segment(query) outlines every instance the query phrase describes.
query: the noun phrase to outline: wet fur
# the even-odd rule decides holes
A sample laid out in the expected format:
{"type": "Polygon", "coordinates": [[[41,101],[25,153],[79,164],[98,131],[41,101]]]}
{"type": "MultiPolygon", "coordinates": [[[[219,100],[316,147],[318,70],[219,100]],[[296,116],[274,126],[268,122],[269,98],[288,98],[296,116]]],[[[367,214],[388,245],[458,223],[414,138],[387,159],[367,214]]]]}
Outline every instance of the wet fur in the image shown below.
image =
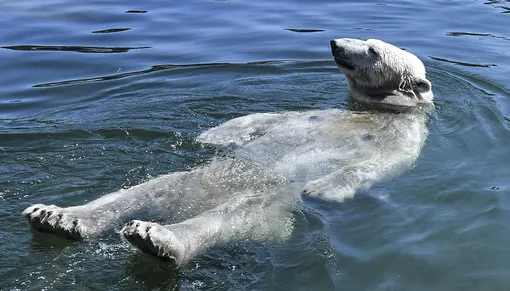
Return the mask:
{"type": "Polygon", "coordinates": [[[172,217],[170,224],[134,220],[125,224],[120,234],[131,244],[145,253],[182,265],[212,246],[237,241],[283,241],[291,235],[294,221],[293,211],[302,204],[301,196],[307,196],[338,203],[378,181],[392,177],[410,167],[419,154],[428,132],[426,127],[427,113],[416,105],[432,103],[431,83],[426,79],[424,66],[415,56],[379,40],[366,40],[339,39],[331,42],[333,55],[339,68],[346,75],[352,97],[360,102],[412,108],[408,113],[354,112],[334,109],[303,112],[266,113],[254,114],[234,119],[201,134],[197,139],[232,153],[225,156],[217,156],[205,165],[188,171],[166,174],[129,189],[122,189],[83,205],[64,208],[39,204],[27,208],[23,213],[34,230],[77,238],[85,238],[98,235],[131,217],[148,213],[166,214],[172,217]]]}

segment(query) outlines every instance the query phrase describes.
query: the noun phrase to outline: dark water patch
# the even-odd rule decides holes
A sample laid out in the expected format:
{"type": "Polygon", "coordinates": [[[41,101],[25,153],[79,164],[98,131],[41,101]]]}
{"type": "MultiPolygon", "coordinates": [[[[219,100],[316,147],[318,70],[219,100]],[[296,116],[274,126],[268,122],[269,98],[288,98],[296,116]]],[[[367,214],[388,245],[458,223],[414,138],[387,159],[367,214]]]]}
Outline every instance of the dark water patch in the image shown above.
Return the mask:
{"type": "Polygon", "coordinates": [[[85,130],[81,130],[65,131],[56,132],[50,129],[40,130],[38,132],[14,133],[4,133],[0,134],[0,138],[2,139],[2,145],[4,146],[4,150],[9,151],[16,151],[20,148],[11,147],[20,141],[22,141],[26,144],[23,146],[28,146],[28,142],[34,142],[41,141],[46,139],[55,141],[60,140],[81,140],[85,139],[90,138],[93,134],[85,130]]]}
{"type": "Polygon", "coordinates": [[[444,62],[455,64],[468,67],[480,67],[487,68],[497,66],[496,64],[479,64],[463,62],[450,60],[443,58],[429,56],[431,59],[444,62]]]}
{"type": "Polygon", "coordinates": [[[163,262],[159,259],[155,258],[139,253],[133,253],[130,257],[125,267],[125,272],[130,276],[123,282],[119,282],[119,287],[123,287],[126,290],[133,288],[133,285],[140,285],[150,290],[181,290],[181,285],[182,275],[179,270],[171,266],[170,264],[163,262]]]}
{"type": "Polygon", "coordinates": [[[69,52],[92,53],[123,53],[127,52],[131,50],[144,49],[148,49],[152,47],[141,46],[143,47],[104,47],[82,46],[50,46],[28,45],[19,45],[15,46],[4,46],[0,48],[19,51],[64,51],[69,52]]]}
{"type": "Polygon", "coordinates": [[[120,129],[105,129],[92,131],[91,133],[100,135],[105,138],[116,138],[127,137],[136,138],[142,140],[149,140],[165,138],[177,138],[181,140],[181,141],[186,140],[189,144],[194,141],[188,137],[183,137],[180,133],[176,132],[164,132],[151,130],[141,129],[137,129],[133,128],[131,129],[122,130],[120,129]]]}
{"type": "Polygon", "coordinates": [[[8,118],[6,119],[0,119],[0,121],[19,122],[35,123],[48,124],[59,124],[59,122],[55,120],[36,119],[26,119],[26,120],[15,118],[8,118]]]}
{"type": "Polygon", "coordinates": [[[473,36],[486,37],[490,37],[510,41],[510,38],[499,36],[494,35],[489,33],[478,33],[460,32],[448,32],[447,35],[450,36],[473,36]]]}
{"type": "Polygon", "coordinates": [[[131,30],[131,28],[113,28],[111,29],[106,29],[102,30],[92,31],[92,33],[114,33],[126,31],[131,30]]]}
{"type": "Polygon", "coordinates": [[[27,119],[19,118],[0,118],[0,136],[3,132],[8,133],[14,130],[26,130],[24,129],[32,130],[43,127],[44,128],[51,126],[55,127],[61,124],[61,122],[56,120],[31,118],[27,119]]]}
{"type": "Polygon", "coordinates": [[[36,141],[46,139],[64,140],[79,139],[88,139],[94,137],[100,137],[105,139],[114,138],[135,138],[139,140],[144,140],[146,141],[156,139],[177,138],[181,140],[185,140],[193,141],[189,137],[181,136],[181,133],[159,131],[144,129],[131,128],[127,129],[103,129],[81,130],[60,131],[50,128],[41,129],[42,132],[8,133],[0,133],[0,137],[2,140],[2,145],[5,146],[4,150],[9,150],[8,145],[20,140],[29,141],[36,141]]]}
{"type": "Polygon", "coordinates": [[[289,28],[283,29],[285,30],[300,33],[308,33],[319,32],[323,32],[327,30],[319,29],[299,29],[289,28]]]}

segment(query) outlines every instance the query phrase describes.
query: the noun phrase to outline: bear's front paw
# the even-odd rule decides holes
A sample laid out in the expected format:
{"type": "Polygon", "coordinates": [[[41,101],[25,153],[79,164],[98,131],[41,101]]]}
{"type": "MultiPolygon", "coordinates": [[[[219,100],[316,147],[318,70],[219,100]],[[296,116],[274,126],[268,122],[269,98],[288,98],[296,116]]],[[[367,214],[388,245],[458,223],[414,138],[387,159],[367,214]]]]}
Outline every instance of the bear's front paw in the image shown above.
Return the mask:
{"type": "Polygon", "coordinates": [[[66,212],[65,209],[52,205],[37,204],[29,207],[21,213],[26,217],[32,229],[42,232],[75,238],[82,238],[86,231],[85,227],[80,223],[80,219],[66,212]]]}

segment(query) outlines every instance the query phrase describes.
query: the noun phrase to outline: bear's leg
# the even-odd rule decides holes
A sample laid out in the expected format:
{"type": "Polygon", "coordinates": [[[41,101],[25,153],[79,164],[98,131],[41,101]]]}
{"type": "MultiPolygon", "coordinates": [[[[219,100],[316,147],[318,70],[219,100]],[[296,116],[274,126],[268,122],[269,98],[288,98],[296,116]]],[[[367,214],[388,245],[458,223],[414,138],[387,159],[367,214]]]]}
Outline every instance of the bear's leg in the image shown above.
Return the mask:
{"type": "Polygon", "coordinates": [[[153,210],[159,207],[167,209],[166,205],[171,204],[174,197],[184,195],[188,186],[196,180],[199,175],[200,169],[192,172],[180,172],[164,175],[128,189],[124,189],[108,194],[86,204],[79,206],[63,208],[52,205],[37,204],[29,207],[22,212],[33,229],[39,231],[77,238],[89,237],[99,234],[104,230],[110,228],[121,219],[147,209],[153,210]]]}
{"type": "Polygon", "coordinates": [[[181,221],[213,208],[226,201],[234,193],[244,193],[247,189],[272,187],[284,184],[285,180],[265,167],[261,167],[239,159],[223,158],[216,158],[207,164],[187,172],[179,172],[163,175],[128,189],[123,189],[103,196],[86,204],[73,207],[63,208],[52,205],[37,204],[27,208],[23,213],[34,230],[77,238],[94,236],[120,222],[122,218],[130,217],[142,212],[157,212],[171,214],[174,221],[181,221]]]}
{"type": "Polygon", "coordinates": [[[265,193],[260,195],[246,196],[232,200],[198,216],[179,223],[168,225],[162,225],[155,223],[134,220],[127,223],[121,232],[124,237],[133,245],[144,252],[175,263],[177,265],[181,265],[213,246],[239,240],[265,241],[270,240],[283,240],[290,236],[293,228],[293,216],[292,211],[295,207],[296,201],[295,197],[287,195],[282,197],[265,193]]]}

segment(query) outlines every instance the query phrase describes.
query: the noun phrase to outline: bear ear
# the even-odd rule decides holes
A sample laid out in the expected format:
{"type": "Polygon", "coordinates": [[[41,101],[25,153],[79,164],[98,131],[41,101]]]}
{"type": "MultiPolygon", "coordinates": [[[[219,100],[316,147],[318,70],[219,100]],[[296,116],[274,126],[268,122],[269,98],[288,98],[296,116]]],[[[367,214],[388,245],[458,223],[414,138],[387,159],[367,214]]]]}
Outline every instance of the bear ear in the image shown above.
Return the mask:
{"type": "Polygon", "coordinates": [[[421,77],[415,77],[413,81],[413,87],[414,91],[416,91],[420,93],[423,93],[431,91],[431,82],[425,78],[421,77]]]}

